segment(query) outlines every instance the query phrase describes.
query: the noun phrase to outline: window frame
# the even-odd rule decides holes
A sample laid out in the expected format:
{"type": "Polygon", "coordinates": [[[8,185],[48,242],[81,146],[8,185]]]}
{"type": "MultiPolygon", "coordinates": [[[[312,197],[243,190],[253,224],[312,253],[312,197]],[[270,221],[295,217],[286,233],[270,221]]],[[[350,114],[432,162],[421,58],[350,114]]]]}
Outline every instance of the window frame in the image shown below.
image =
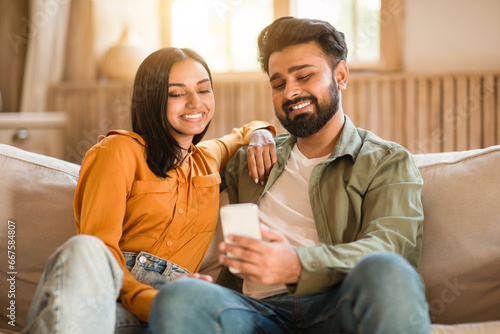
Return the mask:
{"type": "MultiPolygon", "coordinates": [[[[404,0],[381,0],[380,35],[380,58],[378,62],[352,62],[348,63],[350,71],[402,71],[403,59],[402,55],[403,51],[403,34],[404,0]]],[[[171,45],[171,35],[170,18],[172,14],[172,0],[160,0],[161,43],[164,47],[171,45]]],[[[284,16],[289,16],[292,12],[293,0],[273,0],[274,14],[274,19],[284,16]]],[[[228,72],[231,73],[240,73],[238,72],[228,72]]]]}

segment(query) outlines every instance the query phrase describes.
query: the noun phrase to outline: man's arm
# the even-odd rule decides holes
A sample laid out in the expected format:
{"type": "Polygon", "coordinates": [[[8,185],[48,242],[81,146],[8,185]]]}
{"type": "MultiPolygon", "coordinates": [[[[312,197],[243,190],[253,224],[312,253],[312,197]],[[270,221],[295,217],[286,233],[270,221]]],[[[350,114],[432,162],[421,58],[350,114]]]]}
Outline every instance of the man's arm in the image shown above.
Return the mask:
{"type": "Polygon", "coordinates": [[[371,154],[358,155],[357,164],[368,166],[366,173],[352,174],[345,185],[347,194],[343,201],[323,205],[325,216],[338,217],[336,213],[340,208],[349,206],[347,223],[337,222],[345,229],[336,229],[337,221],[330,221],[327,227],[334,232],[329,235],[335,241],[331,244],[324,242],[312,247],[302,247],[296,249],[303,267],[301,277],[295,290],[296,294],[312,293],[329,287],[342,281],[352,268],[367,255],[379,252],[392,252],[402,256],[417,269],[420,261],[423,237],[423,208],[421,200],[421,192],[423,181],[410,153],[399,146],[393,146],[388,149],[371,154]],[[339,239],[340,232],[351,236],[339,239]]]}
{"type": "MultiPolygon", "coordinates": [[[[385,251],[398,253],[407,259],[414,265],[418,265],[421,250],[423,211],[420,198],[422,179],[408,152],[402,149],[394,149],[373,163],[363,182],[367,187],[354,190],[360,194],[353,196],[352,202],[359,201],[360,219],[355,238],[335,244],[321,243],[313,247],[305,247],[294,249],[283,239],[278,237],[279,233],[271,236],[269,242],[259,242],[254,240],[234,239],[238,243],[244,245],[246,249],[237,250],[226,244],[220,245],[223,251],[237,252],[244,261],[238,263],[223,257],[220,261],[241,270],[240,276],[265,284],[290,283],[298,283],[292,287],[295,293],[312,293],[331,286],[343,280],[346,274],[365,256],[374,252],[385,251]],[[300,278],[296,280],[296,263],[293,259],[297,254],[300,261],[300,278]],[[278,273],[274,276],[272,267],[278,268],[278,273]],[[269,271],[269,276],[265,275],[269,271]]],[[[231,201],[257,201],[263,188],[252,187],[237,176],[244,160],[240,154],[232,165],[228,182],[231,201]]],[[[328,210],[333,210],[333,205],[329,206],[328,210]]]]}

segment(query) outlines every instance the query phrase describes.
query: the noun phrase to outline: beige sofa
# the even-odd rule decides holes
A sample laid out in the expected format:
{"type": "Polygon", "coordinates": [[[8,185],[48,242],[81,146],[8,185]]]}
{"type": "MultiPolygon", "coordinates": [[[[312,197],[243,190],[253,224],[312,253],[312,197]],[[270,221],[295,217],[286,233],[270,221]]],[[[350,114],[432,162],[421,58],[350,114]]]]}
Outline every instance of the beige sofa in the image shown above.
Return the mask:
{"type": "MultiPolygon", "coordinates": [[[[422,195],[425,213],[424,243],[421,270],[426,286],[433,322],[433,333],[500,333],[500,145],[485,149],[470,151],[435,154],[414,155],[425,182],[422,195]]],[[[77,165],[0,144],[0,332],[19,332],[24,326],[26,312],[48,256],[67,239],[75,233],[72,206],[73,194],[77,181],[79,169],[77,165]],[[8,247],[13,245],[13,253],[8,254],[8,247]]],[[[215,276],[218,269],[216,261],[217,250],[214,241],[202,268],[215,276]]]]}

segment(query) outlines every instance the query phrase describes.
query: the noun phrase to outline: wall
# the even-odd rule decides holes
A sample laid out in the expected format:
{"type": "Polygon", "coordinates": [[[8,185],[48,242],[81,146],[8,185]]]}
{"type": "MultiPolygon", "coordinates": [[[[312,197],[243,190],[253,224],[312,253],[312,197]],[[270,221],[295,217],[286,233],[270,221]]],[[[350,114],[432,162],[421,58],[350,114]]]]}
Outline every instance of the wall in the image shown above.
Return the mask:
{"type": "Polygon", "coordinates": [[[429,73],[495,71],[500,71],[500,0],[405,0],[404,55],[404,65],[406,70],[410,72],[422,72],[429,73]]]}
{"type": "Polygon", "coordinates": [[[93,41],[94,57],[100,68],[102,65],[102,59],[107,50],[118,43],[121,37],[125,27],[129,28],[135,42],[140,46],[145,49],[146,55],[156,50],[161,47],[161,38],[159,29],[156,28],[160,26],[160,16],[157,11],[160,6],[160,0],[146,0],[140,1],[140,7],[137,0],[91,0],[93,8],[93,26],[94,32],[93,41]]]}

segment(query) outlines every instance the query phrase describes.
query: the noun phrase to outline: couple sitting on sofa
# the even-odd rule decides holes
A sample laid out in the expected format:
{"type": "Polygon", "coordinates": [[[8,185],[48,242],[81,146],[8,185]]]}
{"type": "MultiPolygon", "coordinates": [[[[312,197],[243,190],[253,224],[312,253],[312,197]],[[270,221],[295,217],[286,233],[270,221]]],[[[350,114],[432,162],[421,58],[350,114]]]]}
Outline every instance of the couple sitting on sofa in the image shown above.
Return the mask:
{"type": "Polygon", "coordinates": [[[420,195],[423,182],[410,154],[399,145],[382,140],[370,132],[356,128],[343,112],[340,91],[346,89],[349,74],[346,62],[347,48],[342,34],[323,21],[287,17],[276,20],[259,35],[259,57],[263,68],[269,75],[276,115],[289,134],[276,137],[276,152],[268,124],[253,122],[220,139],[201,142],[214,110],[211,75],[203,59],[190,50],[169,48],[155,52],[143,62],[135,78],[132,106],[133,132],[113,131],[87,153],[82,165],[74,201],[77,233],[89,235],[73,237],[50,258],[31,305],[27,321],[26,333],[53,332],[57,326],[61,332],[109,333],[129,330],[186,333],[213,332],[296,332],[430,333],[430,320],[422,282],[416,271],[421,256],[423,212],[420,195]],[[236,278],[225,268],[215,285],[210,277],[197,273],[214,232],[217,218],[220,171],[225,168],[230,201],[259,203],[263,241],[232,235],[231,240],[237,245],[221,242],[221,252],[234,254],[238,259],[221,256],[220,262],[239,271],[236,278]],[[78,307],[86,297],[95,300],[92,310],[78,307]],[[251,138],[249,150],[238,150],[233,160],[228,159],[251,138]]]}

